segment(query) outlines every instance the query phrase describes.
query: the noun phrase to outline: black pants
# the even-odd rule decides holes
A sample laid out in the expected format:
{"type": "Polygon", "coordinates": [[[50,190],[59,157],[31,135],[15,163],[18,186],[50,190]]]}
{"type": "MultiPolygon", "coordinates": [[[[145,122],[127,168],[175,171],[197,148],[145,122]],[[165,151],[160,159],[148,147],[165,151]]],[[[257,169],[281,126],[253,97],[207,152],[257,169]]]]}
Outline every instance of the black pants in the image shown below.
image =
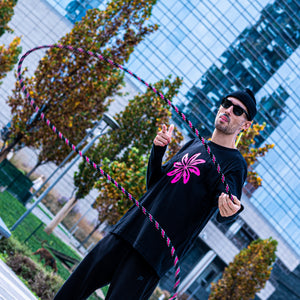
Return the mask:
{"type": "Polygon", "coordinates": [[[83,260],[67,280],[55,296],[54,300],[80,300],[85,299],[97,289],[110,283],[110,285],[106,299],[112,300],[135,300],[148,299],[151,295],[159,281],[159,277],[154,270],[134,248],[128,243],[122,239],[110,233],[98,243],[94,248],[83,260]]]}

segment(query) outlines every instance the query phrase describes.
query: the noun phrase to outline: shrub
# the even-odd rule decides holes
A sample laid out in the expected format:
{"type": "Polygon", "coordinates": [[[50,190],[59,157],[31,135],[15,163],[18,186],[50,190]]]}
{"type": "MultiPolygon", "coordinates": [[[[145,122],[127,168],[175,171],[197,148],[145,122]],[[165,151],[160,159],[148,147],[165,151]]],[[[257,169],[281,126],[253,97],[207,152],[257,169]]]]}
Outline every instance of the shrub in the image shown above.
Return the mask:
{"type": "Polygon", "coordinates": [[[22,244],[17,240],[12,237],[8,239],[4,239],[0,240],[0,252],[4,254],[8,255],[6,262],[9,267],[19,276],[23,278],[27,283],[30,289],[39,297],[44,300],[52,300],[55,294],[63,283],[64,281],[60,276],[49,272],[44,269],[32,259],[28,257],[32,254],[30,250],[27,246],[22,244]]]}
{"type": "Polygon", "coordinates": [[[12,268],[15,273],[20,276],[25,280],[26,280],[31,290],[39,297],[44,300],[53,300],[54,296],[60,287],[63,283],[63,279],[59,276],[53,273],[45,271],[31,259],[21,254],[17,254],[12,256],[7,259],[7,265],[12,268]]]}
{"type": "Polygon", "coordinates": [[[52,300],[59,289],[62,286],[63,282],[62,278],[57,275],[53,273],[46,273],[42,271],[39,271],[36,275],[33,283],[31,286],[31,288],[41,299],[46,300],[52,300]]]}
{"type": "Polygon", "coordinates": [[[12,256],[16,254],[22,254],[26,256],[30,256],[31,254],[31,253],[28,247],[25,245],[19,242],[18,240],[11,236],[9,239],[1,239],[0,242],[0,253],[7,254],[8,256],[12,256]]]}
{"type": "Polygon", "coordinates": [[[9,267],[18,275],[25,279],[30,285],[38,271],[38,267],[35,262],[26,256],[25,256],[21,254],[17,254],[9,257],[6,262],[9,267]]]}

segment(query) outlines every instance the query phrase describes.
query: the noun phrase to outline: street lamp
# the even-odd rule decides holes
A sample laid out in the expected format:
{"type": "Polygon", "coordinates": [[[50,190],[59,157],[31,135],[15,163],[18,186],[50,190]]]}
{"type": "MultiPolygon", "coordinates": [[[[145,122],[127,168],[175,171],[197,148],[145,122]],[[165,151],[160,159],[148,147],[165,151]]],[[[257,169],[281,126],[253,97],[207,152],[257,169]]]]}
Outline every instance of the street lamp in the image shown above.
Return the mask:
{"type": "Polygon", "coordinates": [[[102,120],[113,130],[119,129],[120,127],[117,121],[112,117],[108,114],[104,113],[102,117],[102,120]]]}
{"type": "MultiPolygon", "coordinates": [[[[97,123],[84,139],[78,144],[78,146],[82,145],[86,140],[87,138],[91,136],[93,132],[100,124],[103,120],[107,125],[102,129],[100,133],[93,138],[84,148],[81,152],[83,155],[93,144],[104,132],[108,125],[112,130],[116,130],[120,127],[118,123],[111,116],[107,114],[103,114],[102,118],[97,123]]],[[[49,192],[57,183],[71,168],[81,157],[78,153],[74,159],[69,165],[51,185],[43,192],[29,209],[18,219],[16,223],[12,226],[11,231],[15,230],[17,227],[25,218],[43,199],[49,192]]],[[[29,200],[31,200],[42,188],[49,180],[58,170],[69,158],[74,152],[73,150],[59,166],[49,177],[43,184],[32,196],[29,200]]]]}

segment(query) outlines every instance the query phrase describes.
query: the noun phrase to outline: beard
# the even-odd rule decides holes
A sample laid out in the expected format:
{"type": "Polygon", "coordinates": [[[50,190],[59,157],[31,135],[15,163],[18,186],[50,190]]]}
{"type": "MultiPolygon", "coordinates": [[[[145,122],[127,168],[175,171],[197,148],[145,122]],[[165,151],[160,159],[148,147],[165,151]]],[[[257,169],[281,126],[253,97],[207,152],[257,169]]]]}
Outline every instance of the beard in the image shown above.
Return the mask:
{"type": "Polygon", "coordinates": [[[235,130],[230,126],[228,125],[230,124],[223,124],[225,125],[218,123],[216,125],[215,123],[215,128],[221,132],[227,135],[230,135],[234,134],[236,130],[235,130]]]}
{"type": "Polygon", "coordinates": [[[226,114],[222,114],[225,115],[227,118],[228,122],[224,123],[221,123],[220,120],[220,115],[217,116],[215,120],[215,128],[221,132],[226,135],[231,135],[235,133],[236,132],[236,128],[233,128],[230,124],[230,118],[226,114]]]}

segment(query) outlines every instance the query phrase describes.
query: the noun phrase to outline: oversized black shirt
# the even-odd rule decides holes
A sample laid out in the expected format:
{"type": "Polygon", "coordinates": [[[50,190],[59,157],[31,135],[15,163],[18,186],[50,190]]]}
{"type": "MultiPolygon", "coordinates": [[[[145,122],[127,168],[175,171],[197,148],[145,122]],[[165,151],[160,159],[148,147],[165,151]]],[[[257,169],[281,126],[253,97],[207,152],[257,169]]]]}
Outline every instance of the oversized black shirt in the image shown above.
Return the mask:
{"type": "MultiPolygon", "coordinates": [[[[149,160],[147,175],[147,191],[139,201],[154,217],[165,231],[171,240],[179,259],[185,254],[213,214],[218,210],[218,197],[225,189],[218,173],[202,142],[198,138],[190,141],[182,147],[180,151],[168,162],[161,166],[166,147],[153,146],[149,160]]],[[[160,233],[134,204],[129,210],[113,228],[112,233],[119,235],[130,243],[153,267],[160,277],[174,264],[169,251],[160,233]]],[[[247,174],[247,165],[239,150],[223,147],[212,142],[208,142],[222,170],[229,185],[231,193],[240,199],[243,184],[247,174]]],[[[221,216],[218,211],[217,218],[219,222],[233,221],[237,214],[227,218],[221,216]]]]}

